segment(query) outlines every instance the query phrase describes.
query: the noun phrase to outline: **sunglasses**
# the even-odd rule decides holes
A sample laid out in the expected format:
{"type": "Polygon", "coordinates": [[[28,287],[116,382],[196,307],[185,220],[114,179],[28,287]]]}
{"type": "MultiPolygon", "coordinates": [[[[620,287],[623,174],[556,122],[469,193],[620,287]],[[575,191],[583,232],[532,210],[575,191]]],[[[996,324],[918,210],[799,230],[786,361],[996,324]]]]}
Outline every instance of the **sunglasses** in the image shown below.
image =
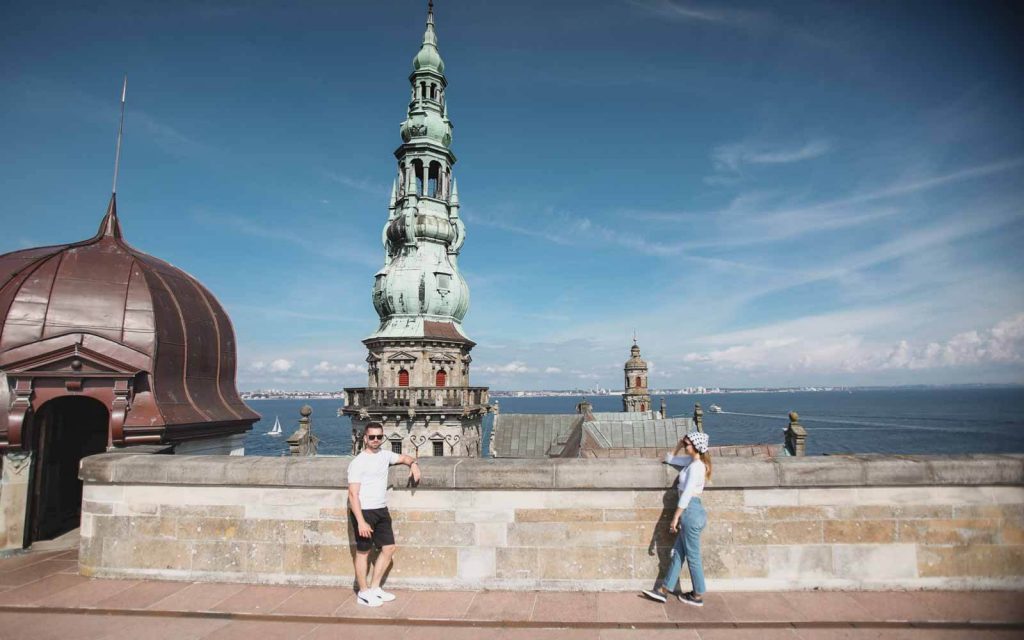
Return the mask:
{"type": "Polygon", "coordinates": [[[382,434],[367,434],[366,437],[369,440],[382,440],[384,439],[384,435],[382,434]]]}

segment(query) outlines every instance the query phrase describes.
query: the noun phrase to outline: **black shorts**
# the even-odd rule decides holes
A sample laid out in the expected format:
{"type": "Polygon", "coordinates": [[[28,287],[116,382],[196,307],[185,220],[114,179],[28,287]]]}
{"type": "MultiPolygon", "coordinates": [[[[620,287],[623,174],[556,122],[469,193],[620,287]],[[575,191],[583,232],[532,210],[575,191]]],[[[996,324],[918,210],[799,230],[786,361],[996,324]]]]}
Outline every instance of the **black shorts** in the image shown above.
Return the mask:
{"type": "Polygon", "coordinates": [[[385,507],[377,509],[362,510],[363,518],[372,529],[371,537],[363,537],[359,535],[357,522],[355,516],[350,509],[349,514],[355,537],[357,551],[364,552],[370,551],[373,546],[380,548],[384,546],[396,544],[392,527],[392,521],[389,510],[385,507]]]}

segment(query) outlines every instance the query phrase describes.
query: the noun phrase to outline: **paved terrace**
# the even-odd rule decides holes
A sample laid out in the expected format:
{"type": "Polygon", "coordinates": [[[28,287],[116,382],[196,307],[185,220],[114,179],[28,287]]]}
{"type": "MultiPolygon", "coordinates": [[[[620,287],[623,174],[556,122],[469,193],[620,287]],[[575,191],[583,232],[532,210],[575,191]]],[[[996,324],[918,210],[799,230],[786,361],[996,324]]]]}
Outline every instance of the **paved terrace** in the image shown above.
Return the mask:
{"type": "Polygon", "coordinates": [[[168,639],[205,638],[229,639],[414,638],[422,640],[579,638],[596,640],[633,639],[709,640],[714,639],[936,638],[1024,638],[1024,596],[1019,592],[992,591],[972,592],[743,592],[709,593],[703,610],[671,601],[663,606],[624,592],[396,591],[397,601],[376,609],[357,606],[350,588],[92,579],[78,575],[77,550],[26,553],[0,560],[0,640],[22,640],[124,638],[168,639]]]}

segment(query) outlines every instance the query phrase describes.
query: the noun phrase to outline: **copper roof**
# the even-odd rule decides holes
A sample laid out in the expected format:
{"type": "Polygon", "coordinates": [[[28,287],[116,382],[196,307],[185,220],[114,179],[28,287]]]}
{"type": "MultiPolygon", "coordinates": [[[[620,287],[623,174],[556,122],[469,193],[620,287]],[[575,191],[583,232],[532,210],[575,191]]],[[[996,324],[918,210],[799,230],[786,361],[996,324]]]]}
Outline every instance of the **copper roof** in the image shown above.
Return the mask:
{"type": "Polygon", "coordinates": [[[30,249],[0,255],[0,369],[11,350],[68,334],[93,334],[137,351],[149,376],[149,388],[136,388],[134,403],[125,423],[126,433],[134,429],[156,430],[177,440],[184,434],[182,427],[196,433],[209,430],[211,423],[244,423],[246,428],[260,418],[240,400],[235,384],[236,346],[232,324],[218,300],[192,276],[161,260],[134,249],[124,241],[116,211],[116,200],[113,195],[96,236],[78,243],[30,249]]]}
{"type": "Polygon", "coordinates": [[[463,343],[467,343],[471,345],[475,344],[461,334],[452,322],[441,322],[424,320],[423,325],[424,338],[434,338],[463,343]]]}

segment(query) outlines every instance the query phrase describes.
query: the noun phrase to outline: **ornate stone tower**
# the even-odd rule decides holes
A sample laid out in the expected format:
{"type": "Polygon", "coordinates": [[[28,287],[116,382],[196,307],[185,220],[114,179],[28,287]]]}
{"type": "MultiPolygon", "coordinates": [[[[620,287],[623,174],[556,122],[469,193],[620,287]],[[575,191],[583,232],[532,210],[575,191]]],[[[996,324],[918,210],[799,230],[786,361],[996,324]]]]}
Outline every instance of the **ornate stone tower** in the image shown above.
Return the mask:
{"type": "Polygon", "coordinates": [[[624,365],[625,385],[623,397],[623,411],[628,412],[643,412],[651,410],[651,402],[648,387],[648,365],[640,356],[640,350],[635,339],[631,348],[631,356],[624,365]]]}
{"type": "Polygon", "coordinates": [[[342,411],[353,418],[354,451],[361,443],[361,434],[367,422],[382,421],[392,450],[419,456],[480,456],[482,418],[488,408],[487,387],[469,387],[470,351],[475,343],[467,338],[461,325],[469,306],[469,288],[458,270],[457,257],[467,235],[459,213],[458,190],[451,171],[456,159],[450,148],[453,126],[447,116],[445,67],[438,50],[431,1],[422,46],[414,59],[408,115],[399,128],[403,143],[395,152],[398,176],[391,192],[388,219],[382,231],[385,265],[375,276],[372,301],[381,321],[377,331],[363,341],[368,350],[368,387],[345,389],[346,405],[342,411]]]}

